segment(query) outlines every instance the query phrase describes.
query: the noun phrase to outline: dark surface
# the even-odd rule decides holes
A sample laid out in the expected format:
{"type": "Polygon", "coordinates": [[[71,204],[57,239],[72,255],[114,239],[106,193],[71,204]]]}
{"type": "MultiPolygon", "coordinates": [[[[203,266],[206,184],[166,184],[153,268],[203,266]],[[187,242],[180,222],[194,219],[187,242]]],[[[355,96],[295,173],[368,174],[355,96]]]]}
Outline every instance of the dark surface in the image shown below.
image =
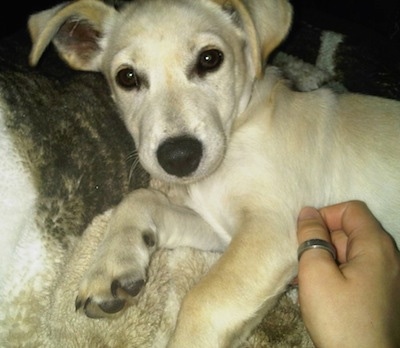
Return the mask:
{"type": "Polygon", "coordinates": [[[331,30],[345,34],[353,40],[372,46],[373,45],[384,54],[387,49],[393,56],[393,61],[397,61],[397,64],[400,69],[400,0],[338,0],[334,1],[316,0],[292,0],[295,10],[295,22],[305,21],[322,29],[331,30]]]}
{"type": "Polygon", "coordinates": [[[36,0],[38,1],[25,2],[13,7],[6,10],[1,11],[0,18],[0,34],[2,37],[7,36],[21,29],[26,27],[27,17],[32,13],[51,7],[60,2],[55,0],[36,0]]]}
{"type": "MultiPolygon", "coordinates": [[[[334,1],[328,0],[291,0],[296,10],[296,18],[302,17],[321,25],[328,29],[339,29],[363,35],[378,35],[384,37],[400,49],[400,1],[396,0],[338,0],[334,1]]],[[[0,19],[0,36],[6,36],[25,27],[28,16],[32,13],[51,7],[60,2],[56,0],[38,0],[31,2],[26,2],[11,10],[2,11],[0,19]]]]}

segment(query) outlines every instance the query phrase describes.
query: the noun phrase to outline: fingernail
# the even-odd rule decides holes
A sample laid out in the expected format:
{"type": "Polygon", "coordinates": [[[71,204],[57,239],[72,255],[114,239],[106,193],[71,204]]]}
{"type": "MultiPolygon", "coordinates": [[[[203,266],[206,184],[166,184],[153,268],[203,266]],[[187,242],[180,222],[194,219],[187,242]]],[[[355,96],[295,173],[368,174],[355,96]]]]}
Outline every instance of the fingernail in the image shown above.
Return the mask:
{"type": "Polygon", "coordinates": [[[301,209],[298,219],[301,220],[309,219],[311,218],[315,218],[319,216],[319,213],[317,209],[313,207],[305,207],[301,209]]]}

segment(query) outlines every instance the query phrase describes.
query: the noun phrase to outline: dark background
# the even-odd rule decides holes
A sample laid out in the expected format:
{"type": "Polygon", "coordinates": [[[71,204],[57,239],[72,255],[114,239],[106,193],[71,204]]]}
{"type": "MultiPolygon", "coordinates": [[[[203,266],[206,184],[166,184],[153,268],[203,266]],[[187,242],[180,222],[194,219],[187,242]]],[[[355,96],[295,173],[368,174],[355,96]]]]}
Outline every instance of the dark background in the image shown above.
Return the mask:
{"type": "Polygon", "coordinates": [[[62,2],[62,0],[35,0],[31,2],[19,3],[14,5],[11,10],[9,7],[8,10],[3,9],[0,14],[0,36],[3,37],[10,35],[22,29],[26,29],[26,23],[29,15],[35,12],[43,10],[51,7],[57,4],[62,2]]]}
{"type": "MultiPolygon", "coordinates": [[[[380,37],[394,45],[400,50],[400,0],[292,0],[295,10],[295,20],[305,20],[322,28],[340,31],[347,34],[367,37],[371,36],[380,37]]],[[[0,16],[0,36],[3,37],[11,34],[26,27],[26,22],[29,14],[51,7],[60,2],[59,0],[37,0],[30,2],[17,4],[17,7],[7,11],[3,10],[0,16]]]]}

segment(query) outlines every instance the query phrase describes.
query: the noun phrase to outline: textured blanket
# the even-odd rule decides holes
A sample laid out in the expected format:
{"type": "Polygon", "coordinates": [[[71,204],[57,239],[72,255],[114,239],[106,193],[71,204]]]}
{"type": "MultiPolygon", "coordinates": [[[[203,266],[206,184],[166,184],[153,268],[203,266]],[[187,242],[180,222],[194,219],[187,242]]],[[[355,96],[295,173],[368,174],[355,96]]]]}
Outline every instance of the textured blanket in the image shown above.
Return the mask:
{"type": "MultiPolygon", "coordinates": [[[[209,253],[187,248],[173,250],[160,250],[153,256],[149,270],[149,277],[144,294],[140,296],[136,305],[129,307],[119,318],[94,320],[75,312],[74,303],[80,279],[105,231],[110,214],[109,211],[94,219],[63,264],[59,267],[45,292],[32,292],[23,296],[27,300],[23,305],[31,311],[27,316],[18,317],[18,329],[14,327],[8,341],[19,343],[14,346],[21,346],[21,337],[28,346],[43,347],[165,347],[174,325],[182,298],[191,287],[209,268],[220,256],[216,253],[209,253]]],[[[282,297],[278,305],[265,319],[255,331],[243,347],[313,347],[301,321],[295,294],[289,293],[282,297]]]]}
{"type": "MultiPolygon", "coordinates": [[[[219,257],[217,253],[207,253],[185,248],[174,250],[159,250],[153,257],[149,271],[149,282],[137,303],[115,319],[92,320],[75,311],[74,303],[79,281],[103,235],[111,209],[130,190],[148,185],[148,178],[137,162],[133,141],[119,119],[103,77],[97,74],[73,72],[63,65],[51,49],[46,52],[42,66],[33,70],[26,65],[30,44],[25,32],[0,42],[0,134],[13,151],[2,152],[0,195],[0,221],[7,221],[7,203],[1,198],[6,196],[16,170],[22,170],[36,195],[15,233],[23,235],[31,226],[45,243],[46,250],[36,255],[32,253],[32,263],[24,269],[16,268],[1,271],[6,275],[0,282],[0,347],[164,347],[175,321],[182,297],[219,257]],[[16,163],[21,166],[10,170],[5,164],[16,163]],[[33,266],[43,267],[34,271],[35,277],[30,276],[33,266]]],[[[338,32],[322,30],[304,22],[298,22],[287,40],[273,56],[270,63],[279,66],[297,89],[308,91],[325,85],[339,92],[352,91],[400,99],[400,68],[389,59],[390,52],[377,50],[375,45],[367,41],[356,41],[338,32]]],[[[296,298],[296,291],[292,289],[286,293],[254,332],[244,347],[313,347],[302,322],[296,298]]],[[[14,251],[7,256],[15,260],[36,248],[28,239],[16,243],[14,251]]],[[[7,226],[3,225],[2,233],[7,232],[7,226]]]]}

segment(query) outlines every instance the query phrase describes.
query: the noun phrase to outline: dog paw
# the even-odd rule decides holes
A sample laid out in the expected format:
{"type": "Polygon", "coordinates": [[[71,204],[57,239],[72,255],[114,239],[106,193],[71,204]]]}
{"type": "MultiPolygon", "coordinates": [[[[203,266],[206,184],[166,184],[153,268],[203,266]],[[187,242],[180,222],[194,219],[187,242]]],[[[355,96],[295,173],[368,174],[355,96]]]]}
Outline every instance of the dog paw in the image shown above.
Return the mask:
{"type": "Polygon", "coordinates": [[[131,300],[139,295],[146,283],[145,279],[131,279],[128,278],[124,279],[117,279],[112,281],[109,290],[107,286],[101,291],[92,291],[88,288],[84,290],[81,288],[75,302],[75,307],[77,311],[82,308],[85,314],[90,318],[100,318],[115,314],[123,310],[127,304],[135,302],[131,300]]]}
{"type": "Polygon", "coordinates": [[[140,233],[133,230],[126,232],[113,233],[113,238],[106,238],[100,246],[93,262],[83,277],[81,281],[75,303],[75,307],[77,311],[82,310],[90,318],[100,318],[113,316],[120,312],[128,306],[134,304],[145,286],[147,278],[147,270],[152,252],[154,251],[156,245],[154,234],[150,232],[140,233]]]}

